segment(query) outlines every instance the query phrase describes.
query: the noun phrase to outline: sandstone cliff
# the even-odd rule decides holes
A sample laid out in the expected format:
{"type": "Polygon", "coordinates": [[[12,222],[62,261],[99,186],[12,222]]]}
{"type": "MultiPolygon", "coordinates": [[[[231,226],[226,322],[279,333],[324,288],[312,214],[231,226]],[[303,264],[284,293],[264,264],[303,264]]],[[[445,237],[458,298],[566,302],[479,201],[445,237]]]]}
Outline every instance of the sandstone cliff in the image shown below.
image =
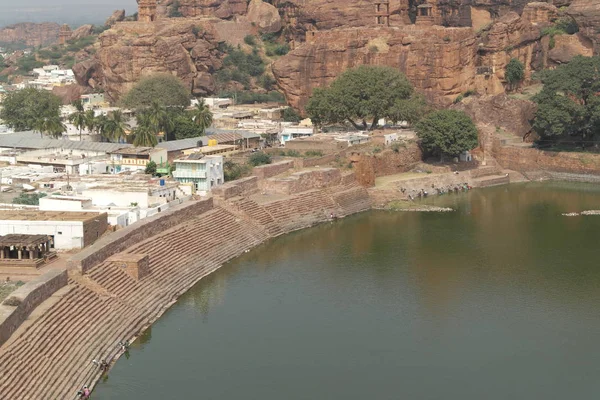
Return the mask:
{"type": "Polygon", "coordinates": [[[582,33],[592,41],[597,54],[600,47],[600,0],[572,0],[572,3],[567,10],[567,13],[575,19],[582,33]]]}
{"type": "Polygon", "coordinates": [[[31,47],[45,46],[57,42],[60,25],[55,23],[21,23],[9,26],[0,29],[0,42],[9,43],[21,43],[31,47]]]}
{"type": "Polygon", "coordinates": [[[327,85],[346,69],[363,64],[388,65],[399,69],[406,74],[410,81],[432,101],[441,105],[448,105],[462,92],[473,89],[482,94],[496,94],[504,92],[504,69],[511,58],[518,58],[526,66],[526,77],[530,78],[531,72],[559,62],[565,62],[577,54],[592,55],[591,44],[581,35],[555,38],[555,48],[550,51],[549,38],[543,35],[543,28],[550,26],[558,11],[553,5],[545,3],[530,3],[525,6],[522,15],[510,11],[480,32],[468,28],[446,28],[435,26],[370,27],[350,29],[339,29],[310,33],[308,41],[274,63],[272,68],[279,85],[292,106],[302,109],[315,87],[327,85]]]}
{"type": "Polygon", "coordinates": [[[116,100],[143,76],[155,73],[165,72],[177,75],[189,88],[194,95],[204,95],[215,92],[213,73],[221,68],[222,53],[219,49],[219,43],[225,40],[223,37],[228,35],[243,40],[244,32],[240,35],[235,35],[235,28],[250,27],[249,23],[234,26],[231,22],[217,20],[171,19],[163,19],[153,24],[147,24],[135,22],[119,22],[111,29],[106,31],[99,36],[100,46],[95,57],[75,66],[74,71],[79,84],[96,89],[103,89],[110,99],[116,100]]]}

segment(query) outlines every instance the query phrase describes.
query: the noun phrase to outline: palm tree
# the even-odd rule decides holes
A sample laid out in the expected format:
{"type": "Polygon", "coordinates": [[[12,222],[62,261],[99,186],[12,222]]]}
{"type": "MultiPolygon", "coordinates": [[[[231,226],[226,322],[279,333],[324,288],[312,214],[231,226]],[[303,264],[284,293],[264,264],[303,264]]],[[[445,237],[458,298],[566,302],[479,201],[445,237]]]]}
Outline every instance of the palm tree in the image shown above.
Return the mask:
{"type": "Polygon", "coordinates": [[[91,109],[90,109],[84,112],[84,124],[87,131],[91,133],[92,132],[96,130],[96,124],[97,122],[95,114],[93,110],[91,109]]]}
{"type": "Polygon", "coordinates": [[[62,122],[59,117],[54,118],[41,118],[36,121],[35,126],[35,130],[39,132],[42,137],[45,134],[50,136],[54,138],[59,138],[66,129],[65,125],[62,122]]]}
{"type": "Polygon", "coordinates": [[[192,111],[192,116],[194,123],[200,127],[202,134],[204,134],[207,128],[211,127],[213,120],[213,115],[208,106],[205,104],[204,99],[200,99],[192,111]]]}
{"type": "Polygon", "coordinates": [[[107,129],[109,124],[109,120],[106,116],[102,114],[94,118],[93,125],[93,129],[95,133],[101,135],[102,139],[103,138],[109,139],[107,137],[107,129]]]}
{"type": "Polygon", "coordinates": [[[138,146],[155,147],[158,143],[156,135],[158,133],[157,126],[153,124],[152,119],[149,113],[143,112],[137,113],[137,126],[134,130],[134,136],[133,145],[137,147],[138,146]]]}
{"type": "Polygon", "coordinates": [[[106,138],[115,142],[119,142],[127,136],[127,132],[131,129],[130,128],[129,124],[124,120],[122,111],[118,110],[110,112],[109,117],[104,117],[106,118],[102,128],[101,134],[106,138]]]}
{"type": "Polygon", "coordinates": [[[166,141],[168,132],[172,131],[173,127],[173,122],[168,111],[156,101],[152,101],[151,106],[145,111],[149,114],[150,122],[155,128],[157,133],[163,132],[166,141]]]}
{"type": "Polygon", "coordinates": [[[76,110],[76,111],[69,115],[68,120],[73,124],[79,129],[79,136],[80,142],[82,139],[82,129],[86,124],[86,120],[85,113],[82,101],[79,99],[72,103],[76,110]]]}

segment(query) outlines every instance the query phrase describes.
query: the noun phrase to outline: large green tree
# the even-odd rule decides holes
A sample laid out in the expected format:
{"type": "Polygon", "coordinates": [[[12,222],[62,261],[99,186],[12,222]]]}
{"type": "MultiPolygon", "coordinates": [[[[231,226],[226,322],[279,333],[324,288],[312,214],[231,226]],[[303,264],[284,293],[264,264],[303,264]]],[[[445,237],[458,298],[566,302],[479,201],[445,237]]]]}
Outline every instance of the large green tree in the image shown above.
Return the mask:
{"type": "Polygon", "coordinates": [[[150,107],[155,102],[164,107],[177,106],[187,107],[190,103],[190,91],[178,78],[170,74],[156,74],[140,79],[124,96],[121,101],[124,106],[133,109],[150,107]]]}
{"type": "Polygon", "coordinates": [[[419,121],[415,127],[416,132],[421,141],[421,145],[423,149],[433,155],[439,156],[442,161],[444,156],[457,157],[461,152],[473,149],[478,145],[478,132],[476,126],[468,115],[461,111],[455,110],[441,110],[430,113],[419,121]]]}
{"type": "Polygon", "coordinates": [[[403,110],[408,107],[412,107],[413,87],[404,75],[395,68],[380,66],[363,66],[344,71],[329,87],[315,89],[306,107],[306,111],[313,122],[318,125],[334,124],[350,122],[357,129],[374,129],[378,124],[380,117],[396,122],[406,114],[403,110]]]}
{"type": "Polygon", "coordinates": [[[578,141],[590,141],[600,130],[600,57],[590,57],[576,56],[570,63],[562,65],[555,69],[543,71],[538,75],[545,87],[532,99],[539,105],[533,124],[534,129],[542,139],[555,139],[569,137],[578,141]]]}
{"type": "Polygon", "coordinates": [[[59,97],[46,90],[41,90],[33,88],[29,88],[18,91],[9,92],[4,99],[0,111],[0,118],[11,128],[17,131],[36,130],[43,122],[48,120],[53,121],[60,120],[60,111],[61,101],[59,97]]]}

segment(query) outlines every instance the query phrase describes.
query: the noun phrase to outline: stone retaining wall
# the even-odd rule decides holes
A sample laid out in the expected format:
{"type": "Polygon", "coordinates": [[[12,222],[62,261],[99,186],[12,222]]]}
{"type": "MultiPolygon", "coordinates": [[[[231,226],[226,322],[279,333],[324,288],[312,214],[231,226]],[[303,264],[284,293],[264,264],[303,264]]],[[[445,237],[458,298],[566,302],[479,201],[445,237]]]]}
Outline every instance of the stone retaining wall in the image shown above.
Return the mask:
{"type": "Polygon", "coordinates": [[[258,192],[258,183],[259,181],[257,176],[253,176],[244,178],[215,187],[212,191],[212,195],[222,200],[226,200],[233,197],[252,194],[258,192]]]}
{"type": "Polygon", "coordinates": [[[408,171],[415,165],[421,161],[422,157],[421,151],[417,145],[413,143],[408,143],[405,148],[400,148],[398,152],[390,150],[385,150],[378,154],[373,154],[355,153],[350,155],[349,159],[356,174],[357,179],[360,184],[366,187],[374,186],[376,177],[391,175],[408,171]]]}
{"type": "Polygon", "coordinates": [[[339,169],[331,168],[325,168],[313,171],[304,171],[295,173],[288,177],[284,178],[273,178],[268,180],[268,184],[269,192],[288,195],[304,192],[309,190],[330,187],[339,185],[341,182],[341,173],[339,169]]]}
{"type": "Polygon", "coordinates": [[[534,148],[529,148],[509,146],[503,146],[500,140],[494,140],[493,153],[496,160],[502,167],[520,172],[540,170],[547,170],[557,172],[598,175],[598,171],[600,171],[600,154],[581,153],[569,152],[556,152],[539,150],[534,148]]]}
{"type": "Polygon", "coordinates": [[[7,341],[10,337],[26,319],[34,309],[58,290],[67,285],[68,279],[66,270],[53,270],[31,281],[14,291],[0,306],[0,345],[7,341]],[[17,305],[7,305],[9,304],[19,304],[17,305]]]}
{"type": "Polygon", "coordinates": [[[272,177],[283,173],[293,168],[296,160],[286,160],[271,164],[259,166],[253,169],[253,175],[257,176],[260,179],[264,179],[272,177]]]}
{"type": "Polygon", "coordinates": [[[339,153],[331,154],[319,157],[307,158],[299,158],[294,160],[295,168],[305,168],[317,166],[323,166],[335,161],[341,157],[345,156],[344,152],[339,153]]]}
{"type": "Polygon", "coordinates": [[[76,254],[68,260],[68,267],[71,269],[77,269],[82,274],[89,270],[92,266],[96,265],[104,261],[111,256],[120,252],[131,246],[177,225],[187,220],[192,217],[205,212],[213,208],[213,200],[210,198],[205,200],[187,202],[173,207],[167,211],[145,219],[111,234],[103,237],[91,246],[84,249],[80,252],[76,254]]]}

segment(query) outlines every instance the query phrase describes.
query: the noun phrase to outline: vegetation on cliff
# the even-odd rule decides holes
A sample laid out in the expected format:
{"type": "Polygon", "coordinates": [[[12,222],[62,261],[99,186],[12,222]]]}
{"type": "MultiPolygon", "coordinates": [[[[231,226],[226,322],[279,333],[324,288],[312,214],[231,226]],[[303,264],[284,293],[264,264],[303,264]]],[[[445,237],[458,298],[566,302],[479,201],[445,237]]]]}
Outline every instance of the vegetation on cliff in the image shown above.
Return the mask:
{"type": "Polygon", "coordinates": [[[421,141],[421,147],[427,152],[435,156],[439,156],[443,160],[444,156],[454,157],[465,151],[471,150],[478,146],[478,132],[476,127],[472,120],[468,115],[461,111],[455,110],[440,110],[429,114],[422,119],[416,124],[415,129],[421,141]]]}
{"type": "Polygon", "coordinates": [[[169,74],[156,74],[140,79],[124,96],[121,102],[124,106],[132,109],[150,107],[155,101],[161,106],[178,106],[185,107],[190,104],[190,95],[189,91],[177,77],[169,74]]]}
{"type": "Polygon", "coordinates": [[[350,122],[356,129],[363,130],[377,128],[380,117],[395,121],[403,120],[407,118],[412,119],[413,114],[424,101],[419,97],[414,95],[413,87],[406,77],[395,68],[379,66],[370,66],[364,65],[359,67],[348,70],[338,77],[329,87],[315,89],[306,107],[306,111],[314,123],[319,125],[345,123],[350,122]]]}
{"type": "Polygon", "coordinates": [[[544,86],[541,92],[532,99],[538,104],[538,108],[533,125],[534,129],[543,140],[562,140],[569,138],[577,142],[591,141],[600,128],[600,57],[587,57],[577,56],[568,64],[563,65],[553,70],[544,70],[538,75],[544,86]]]}

